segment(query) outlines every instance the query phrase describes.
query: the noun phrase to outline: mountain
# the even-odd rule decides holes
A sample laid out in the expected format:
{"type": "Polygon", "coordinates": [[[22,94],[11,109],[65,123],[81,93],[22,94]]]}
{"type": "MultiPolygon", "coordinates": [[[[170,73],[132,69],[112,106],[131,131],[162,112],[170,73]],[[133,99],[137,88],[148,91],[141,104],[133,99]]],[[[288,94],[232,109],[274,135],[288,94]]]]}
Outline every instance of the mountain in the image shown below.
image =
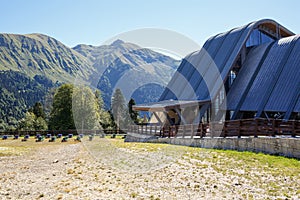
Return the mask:
{"type": "Polygon", "coordinates": [[[10,126],[14,127],[17,123],[18,120],[24,117],[24,113],[38,101],[43,101],[50,89],[54,87],[54,86],[51,80],[47,80],[39,75],[37,75],[33,78],[28,77],[26,74],[19,72],[9,70],[7,71],[0,71],[0,125],[0,130],[6,129],[2,126],[10,126]]]}
{"type": "Polygon", "coordinates": [[[22,72],[28,76],[32,77],[38,74],[46,77],[56,82],[73,82],[75,76],[82,80],[89,80],[90,74],[94,74],[94,70],[89,60],[77,52],[66,46],[57,40],[48,36],[40,34],[28,34],[24,35],[14,34],[0,34],[0,70],[10,70],[22,72]]]}
{"type": "Polygon", "coordinates": [[[142,48],[134,44],[121,41],[122,40],[117,40],[110,45],[105,45],[96,47],[89,45],[79,45],[73,48],[81,54],[89,59],[92,63],[97,72],[91,79],[93,81],[92,85],[93,85],[102,91],[104,102],[108,109],[110,106],[110,102],[113,91],[117,88],[120,88],[128,101],[132,96],[133,93],[147,93],[147,91],[151,91],[151,94],[143,96],[138,95],[137,103],[143,102],[156,101],[159,97],[163,90],[164,86],[168,83],[179,64],[179,62],[170,57],[151,50],[150,49],[142,48]],[[156,99],[149,99],[153,94],[158,95],[156,99]],[[160,85],[162,87],[156,87],[156,85],[160,85]],[[143,87],[144,85],[148,85],[148,87],[143,87]],[[135,90],[142,90],[145,92],[139,91],[141,92],[135,90]],[[151,85],[154,87],[151,89],[151,85]]]}
{"type": "Polygon", "coordinates": [[[79,81],[91,86],[99,88],[102,92],[106,108],[109,109],[111,96],[114,89],[120,87],[128,101],[131,96],[137,97],[136,102],[144,102],[155,101],[154,96],[159,97],[163,90],[163,86],[170,80],[180,62],[166,56],[148,49],[142,48],[134,44],[125,42],[118,40],[109,45],[94,46],[83,44],[70,48],[53,38],[42,34],[0,34],[0,98],[0,112],[2,120],[6,115],[5,122],[9,122],[8,117],[18,120],[24,115],[25,111],[37,101],[45,102],[45,96],[49,91],[63,83],[72,83],[79,81]]]}

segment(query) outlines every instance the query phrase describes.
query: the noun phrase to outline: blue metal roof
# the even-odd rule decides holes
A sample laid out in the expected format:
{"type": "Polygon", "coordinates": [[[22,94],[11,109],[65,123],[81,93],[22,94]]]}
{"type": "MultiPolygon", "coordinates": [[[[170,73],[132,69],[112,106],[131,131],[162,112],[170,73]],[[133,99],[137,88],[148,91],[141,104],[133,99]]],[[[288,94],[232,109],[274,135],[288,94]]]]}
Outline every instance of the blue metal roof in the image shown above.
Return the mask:
{"type": "Polygon", "coordinates": [[[225,109],[237,112],[242,111],[256,111],[258,116],[264,111],[286,112],[288,116],[292,112],[300,112],[300,72],[300,35],[296,36],[290,31],[274,21],[269,19],[253,22],[241,27],[233,29],[227,32],[216,35],[208,39],[201,50],[192,53],[184,58],[182,62],[160,98],[160,101],[172,100],[205,100],[215,98],[219,91],[222,85],[227,79],[230,73],[246,46],[251,44],[247,42],[249,38],[258,29],[263,32],[267,30],[270,37],[274,38],[274,41],[262,39],[260,45],[252,47],[246,55],[241,68],[233,84],[228,91],[227,100],[228,107],[225,109]],[[223,82],[217,85],[220,75],[223,82]]]}
{"type": "MultiPolygon", "coordinates": [[[[295,37],[289,37],[277,41],[272,46],[256,77],[255,78],[249,91],[241,108],[242,111],[258,111],[261,105],[264,107],[262,104],[266,103],[272,91],[282,70],[283,65],[281,65],[283,60],[288,56],[291,47],[290,43],[294,44],[293,39],[295,37]],[[265,100],[265,102],[261,102],[265,100]]],[[[275,100],[271,104],[278,106],[275,100]]],[[[281,94],[276,94],[277,98],[281,94]]]]}
{"type": "Polygon", "coordinates": [[[294,49],[292,49],[281,73],[275,86],[269,98],[264,110],[269,111],[281,111],[283,112],[288,110],[289,106],[289,102],[293,101],[294,96],[298,94],[296,88],[300,86],[300,41],[299,36],[293,36],[289,38],[293,40],[287,45],[294,49]],[[293,42],[295,46],[293,48],[293,42]]]}
{"type": "Polygon", "coordinates": [[[260,20],[238,28],[235,28],[227,32],[219,34],[208,39],[201,50],[188,55],[182,62],[177,71],[167,86],[166,89],[161,96],[159,100],[161,101],[169,99],[177,99],[181,100],[192,99],[197,100],[206,99],[216,94],[209,94],[208,89],[209,87],[209,91],[218,91],[220,86],[215,84],[218,74],[214,73],[212,65],[216,66],[223,80],[227,77],[243,46],[246,42],[253,30],[264,24],[269,25],[279,26],[281,31],[288,35],[293,35],[293,33],[281,26],[276,22],[272,20],[260,20]],[[205,82],[204,80],[210,80],[209,82],[205,82]],[[205,78],[202,76],[208,76],[205,78]]]}
{"type": "Polygon", "coordinates": [[[229,91],[227,95],[227,109],[230,110],[236,110],[236,109],[240,110],[240,108],[245,99],[245,97],[248,93],[251,86],[259,70],[261,61],[265,55],[265,53],[271,44],[272,43],[268,43],[255,47],[251,49],[244,64],[229,91]]]}

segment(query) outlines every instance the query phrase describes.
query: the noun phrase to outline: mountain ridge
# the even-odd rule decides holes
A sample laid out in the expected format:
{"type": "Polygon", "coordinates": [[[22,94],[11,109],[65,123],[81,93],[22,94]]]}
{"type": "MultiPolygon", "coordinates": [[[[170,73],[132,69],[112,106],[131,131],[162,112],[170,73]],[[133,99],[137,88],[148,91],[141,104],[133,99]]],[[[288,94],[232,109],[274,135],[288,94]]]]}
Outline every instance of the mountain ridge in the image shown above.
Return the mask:
{"type": "Polygon", "coordinates": [[[0,70],[9,70],[9,69],[22,72],[32,77],[37,74],[44,75],[53,80],[57,79],[62,82],[62,81],[66,82],[70,81],[75,74],[85,81],[88,78],[89,74],[93,73],[93,68],[90,67],[91,63],[87,59],[77,52],[73,50],[54,38],[41,34],[0,34],[0,70]],[[84,67],[84,71],[80,70],[84,67]]]}
{"type": "MultiPolygon", "coordinates": [[[[79,44],[72,48],[69,47],[54,38],[44,34],[35,33],[27,34],[22,34],[0,33],[0,71],[13,71],[22,73],[22,79],[27,80],[26,76],[39,84],[49,84],[55,87],[63,83],[68,83],[81,82],[92,87],[96,87],[101,90],[105,103],[106,108],[109,109],[111,96],[115,88],[121,86],[122,80],[130,88],[142,88],[144,91],[146,87],[141,86],[151,83],[159,84],[163,87],[169,81],[180,62],[170,57],[146,48],[139,47],[138,45],[119,40],[114,41],[112,44],[96,46],[83,44],[79,44]]],[[[150,94],[145,97],[139,94],[139,98],[148,98],[154,96],[150,94]]],[[[154,87],[159,89],[152,94],[160,94],[161,87],[154,87]]],[[[131,92],[125,91],[125,96],[129,101],[130,96],[126,96],[131,92]]],[[[147,94],[147,91],[137,92],[140,94],[147,94]]],[[[44,97],[40,96],[37,100],[43,101],[44,97]]],[[[145,102],[145,99],[137,100],[137,102],[145,102]]],[[[5,100],[3,100],[1,105],[5,105],[5,100]]],[[[19,94],[11,94],[17,97],[19,94]]],[[[22,109],[32,105],[26,105],[22,109]]],[[[19,81],[17,80],[7,80],[10,81],[19,81]]],[[[7,87],[2,84],[1,87],[7,87]]],[[[152,99],[146,99],[148,102],[152,99]]]]}

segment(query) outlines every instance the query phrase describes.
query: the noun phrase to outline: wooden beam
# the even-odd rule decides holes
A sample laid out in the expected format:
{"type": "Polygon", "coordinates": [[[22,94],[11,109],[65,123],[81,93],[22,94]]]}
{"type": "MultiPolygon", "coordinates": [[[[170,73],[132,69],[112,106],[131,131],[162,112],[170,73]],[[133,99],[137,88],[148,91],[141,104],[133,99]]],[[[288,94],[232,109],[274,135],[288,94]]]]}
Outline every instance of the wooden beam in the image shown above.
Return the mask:
{"type": "Polygon", "coordinates": [[[186,125],[187,123],[183,116],[182,116],[180,111],[177,107],[175,110],[178,115],[180,118],[180,119],[183,123],[183,125],[186,125]]]}
{"type": "Polygon", "coordinates": [[[163,123],[160,119],[156,112],[153,112],[154,115],[160,124],[161,126],[163,123]]]}

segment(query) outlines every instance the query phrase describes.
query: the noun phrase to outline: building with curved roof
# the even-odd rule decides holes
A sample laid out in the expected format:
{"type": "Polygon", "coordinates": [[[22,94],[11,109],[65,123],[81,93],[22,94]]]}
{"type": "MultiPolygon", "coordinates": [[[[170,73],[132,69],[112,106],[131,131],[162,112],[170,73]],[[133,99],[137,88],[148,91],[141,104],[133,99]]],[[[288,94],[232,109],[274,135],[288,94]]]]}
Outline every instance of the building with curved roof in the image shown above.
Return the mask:
{"type": "Polygon", "coordinates": [[[210,121],[210,120],[254,118],[262,117],[266,118],[299,119],[300,107],[300,35],[296,35],[292,32],[275,21],[269,19],[265,19],[249,23],[250,24],[213,36],[206,41],[201,50],[191,53],[183,59],[175,74],[165,89],[158,102],[150,104],[138,105],[133,108],[136,110],[153,111],[156,122],[174,124],[185,123],[197,123],[205,120],[210,121]],[[176,113],[179,117],[175,120],[171,117],[170,112],[176,113]]]}

